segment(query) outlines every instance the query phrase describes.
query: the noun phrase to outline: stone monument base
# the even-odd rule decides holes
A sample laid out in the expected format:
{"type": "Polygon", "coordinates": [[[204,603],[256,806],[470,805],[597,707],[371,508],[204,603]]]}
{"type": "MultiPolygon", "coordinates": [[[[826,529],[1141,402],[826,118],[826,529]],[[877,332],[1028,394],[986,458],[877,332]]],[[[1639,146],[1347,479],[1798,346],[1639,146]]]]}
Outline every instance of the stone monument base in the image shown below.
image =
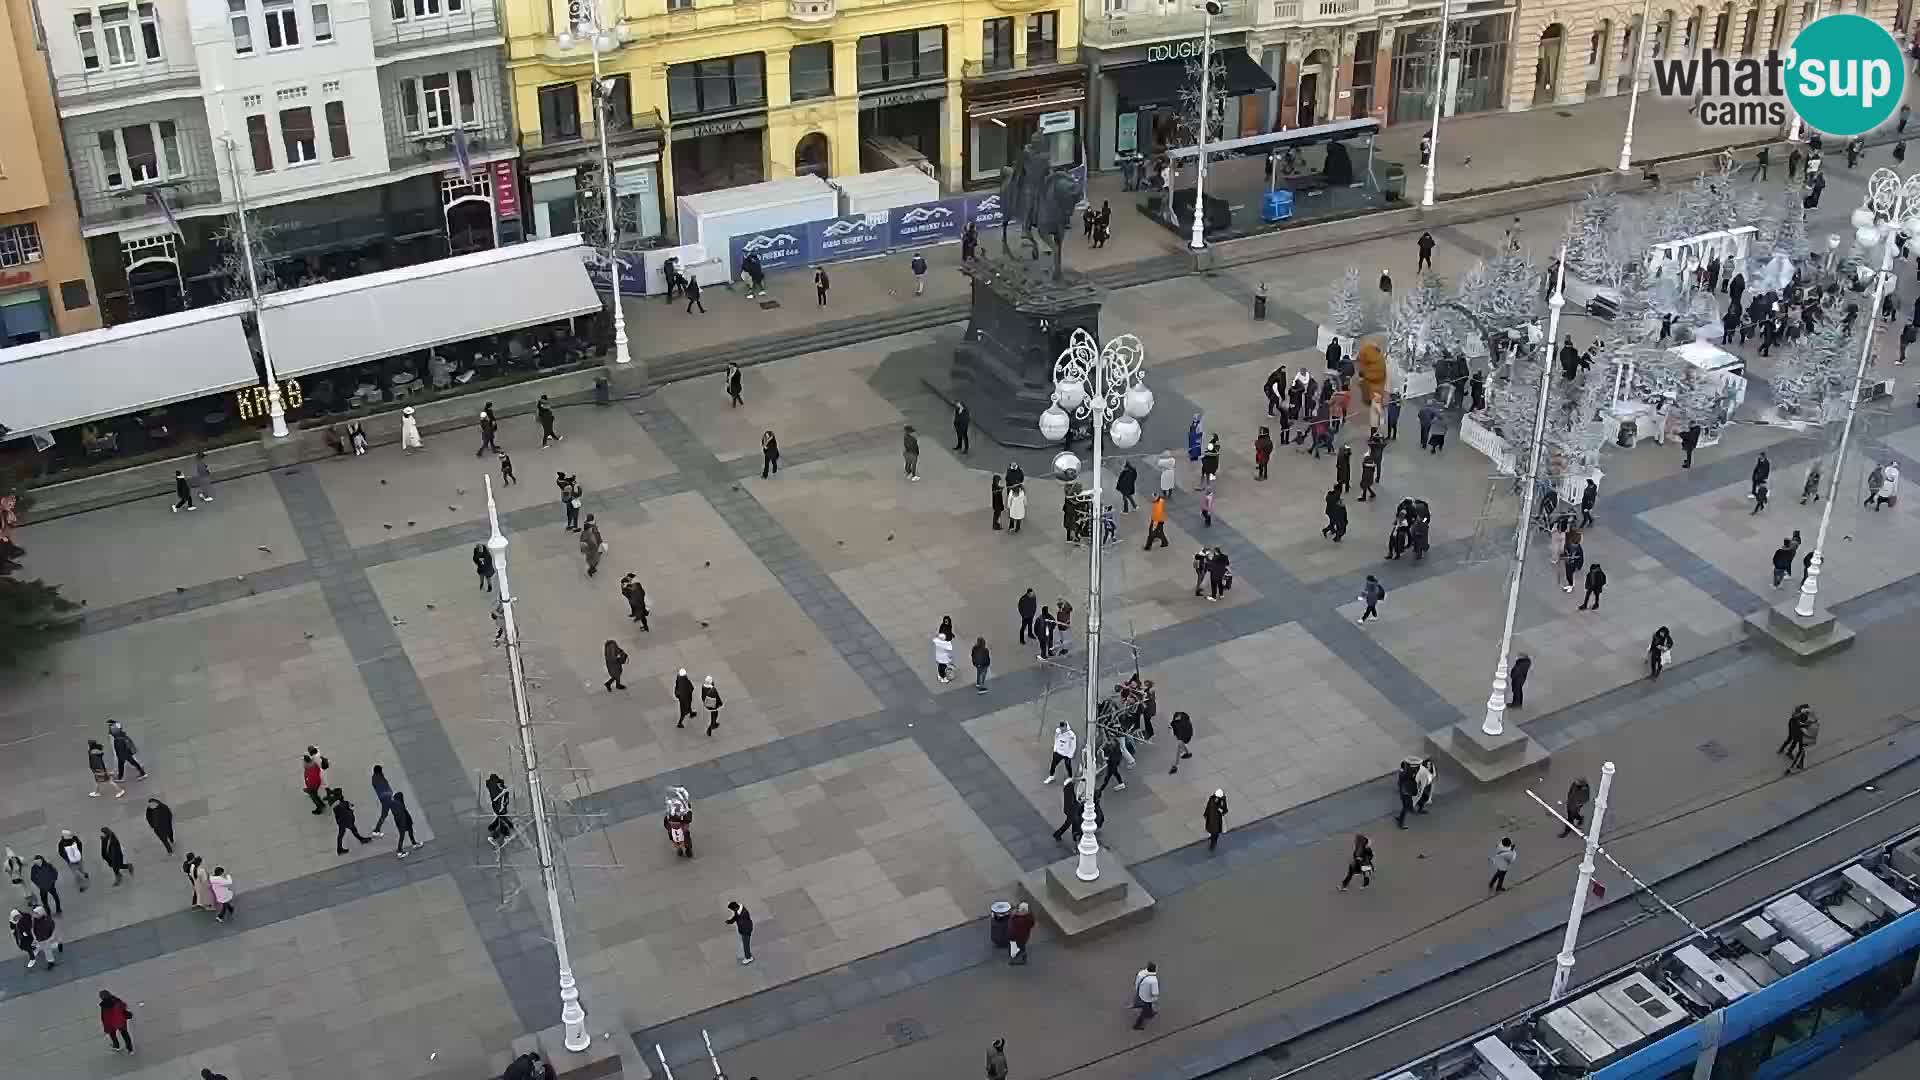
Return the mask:
{"type": "Polygon", "coordinates": [[[564,1044],[564,1028],[558,1025],[515,1039],[511,1051],[514,1058],[529,1051],[537,1051],[544,1060],[552,1064],[559,1080],[651,1080],[653,1074],[644,1054],[634,1041],[624,1020],[606,1035],[595,1035],[587,1048],[577,1053],[567,1050],[564,1044]]]}
{"type": "Polygon", "coordinates": [[[1801,617],[1794,609],[1794,601],[1780,604],[1746,616],[1745,623],[1749,636],[1768,641],[1797,663],[1804,664],[1853,645],[1855,632],[1842,624],[1828,611],[1819,609],[1813,617],[1801,617]]]}
{"type": "Polygon", "coordinates": [[[965,401],[977,429],[1004,446],[1037,449],[1057,445],[1040,437],[1037,418],[1050,405],[1053,392],[1053,364],[1077,329],[1085,329],[1097,339],[1102,292],[1082,275],[1068,269],[1055,278],[1050,262],[983,254],[964,267],[973,282],[969,322],[944,378],[932,374],[924,380],[934,392],[949,402],[965,401]]]}
{"type": "Polygon", "coordinates": [[[1076,876],[1077,856],[1071,856],[1023,876],[1019,883],[1021,893],[1030,901],[1035,911],[1067,941],[1086,940],[1152,916],[1156,901],[1123,866],[1114,852],[1103,851],[1099,878],[1093,882],[1083,882],[1076,876]]]}
{"type": "Polygon", "coordinates": [[[1428,743],[1480,783],[1491,783],[1534,766],[1544,766],[1550,759],[1550,753],[1529,735],[1513,726],[1508,726],[1501,736],[1489,736],[1481,728],[1480,722],[1468,720],[1428,736],[1428,743]]]}

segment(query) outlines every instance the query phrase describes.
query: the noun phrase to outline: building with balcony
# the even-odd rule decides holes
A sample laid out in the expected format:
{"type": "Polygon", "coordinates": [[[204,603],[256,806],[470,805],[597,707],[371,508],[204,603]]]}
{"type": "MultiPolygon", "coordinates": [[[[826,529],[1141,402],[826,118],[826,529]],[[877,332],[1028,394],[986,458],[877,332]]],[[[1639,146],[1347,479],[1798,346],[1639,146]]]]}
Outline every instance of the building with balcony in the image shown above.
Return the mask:
{"type": "Polygon", "coordinates": [[[489,0],[79,0],[63,6],[37,0],[81,220],[107,321],[117,322],[227,299],[244,288],[229,226],[242,199],[256,220],[257,249],[272,285],[286,286],[416,263],[513,239],[519,201],[497,10],[489,0]]]}
{"type": "MultiPolygon", "coordinates": [[[[996,174],[1015,140],[1041,130],[1055,138],[1079,129],[1078,10],[1057,0],[598,0],[598,24],[611,35],[601,56],[617,222],[639,242],[654,242],[673,230],[672,197],[804,174],[831,176],[902,166],[922,167],[951,191],[996,174]]],[[[589,0],[507,0],[508,66],[530,194],[530,228],[544,236],[574,228],[585,189],[598,189],[598,106],[591,86],[594,56],[590,35],[561,35],[597,17],[589,0]]],[[[1066,135],[1055,158],[1078,160],[1078,138],[1066,135]]]]}
{"type": "Polygon", "coordinates": [[[99,327],[100,319],[65,158],[52,87],[31,4],[10,0],[0,21],[0,99],[16,103],[0,111],[0,348],[99,327]]]}

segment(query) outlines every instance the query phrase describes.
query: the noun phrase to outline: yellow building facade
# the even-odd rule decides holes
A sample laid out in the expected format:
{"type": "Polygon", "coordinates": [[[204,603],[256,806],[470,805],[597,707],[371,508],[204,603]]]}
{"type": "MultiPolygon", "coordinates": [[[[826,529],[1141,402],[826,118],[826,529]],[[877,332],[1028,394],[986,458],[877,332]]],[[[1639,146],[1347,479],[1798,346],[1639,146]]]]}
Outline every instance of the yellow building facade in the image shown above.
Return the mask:
{"type": "MultiPolygon", "coordinates": [[[[991,182],[1012,150],[1038,130],[1055,139],[1055,163],[1076,163],[1085,77],[1078,64],[1079,0],[599,0],[600,64],[609,81],[606,122],[622,231],[646,237],[671,235],[674,196],[808,174],[843,176],[897,166],[916,166],[936,177],[948,193],[991,182]]],[[[552,236],[598,214],[577,194],[595,186],[598,156],[592,44],[568,28],[595,24],[595,8],[585,0],[505,0],[509,78],[530,191],[530,232],[552,236]]]]}

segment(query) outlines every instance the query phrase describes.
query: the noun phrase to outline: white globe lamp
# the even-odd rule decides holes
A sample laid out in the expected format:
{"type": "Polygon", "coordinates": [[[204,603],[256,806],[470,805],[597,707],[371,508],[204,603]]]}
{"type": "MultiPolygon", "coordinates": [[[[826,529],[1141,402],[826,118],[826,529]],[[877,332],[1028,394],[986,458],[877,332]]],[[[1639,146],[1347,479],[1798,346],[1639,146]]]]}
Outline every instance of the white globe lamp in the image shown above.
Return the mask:
{"type": "Polygon", "coordinates": [[[1065,438],[1070,426],[1070,417],[1057,401],[1040,415],[1038,426],[1043,437],[1050,442],[1057,441],[1065,438]]]}
{"type": "Polygon", "coordinates": [[[1068,451],[1062,451],[1054,457],[1052,464],[1056,478],[1062,481],[1070,481],[1076,478],[1080,469],[1080,459],[1074,454],[1068,451]]]}
{"type": "Polygon", "coordinates": [[[1123,408],[1127,416],[1137,419],[1144,419],[1151,412],[1155,402],[1153,392],[1143,384],[1138,384],[1128,390],[1123,397],[1123,408]]]}
{"type": "Polygon", "coordinates": [[[1880,240],[1879,230],[1874,226],[1870,224],[1858,228],[1855,233],[1856,243],[1863,248],[1871,248],[1880,240]]]}
{"type": "Polygon", "coordinates": [[[1060,380],[1057,384],[1054,398],[1056,405],[1068,411],[1078,411],[1086,401],[1086,387],[1082,380],[1069,378],[1060,380]]]}
{"type": "Polygon", "coordinates": [[[1109,434],[1115,446],[1123,450],[1131,449],[1139,442],[1141,435],[1141,427],[1138,421],[1130,416],[1123,415],[1115,419],[1110,426],[1109,434]]]}
{"type": "Polygon", "coordinates": [[[1875,221],[1875,216],[1870,210],[1863,206],[1855,209],[1850,216],[1850,222],[1856,230],[1866,228],[1873,225],[1875,221]]]}

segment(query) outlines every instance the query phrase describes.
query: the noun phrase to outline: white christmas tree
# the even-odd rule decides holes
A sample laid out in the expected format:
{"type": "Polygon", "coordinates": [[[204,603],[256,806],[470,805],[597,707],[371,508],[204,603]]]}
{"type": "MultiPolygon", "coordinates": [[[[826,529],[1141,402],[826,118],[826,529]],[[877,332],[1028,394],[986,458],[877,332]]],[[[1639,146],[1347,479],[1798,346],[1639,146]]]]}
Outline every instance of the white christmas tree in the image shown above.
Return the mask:
{"type": "Polygon", "coordinates": [[[1343,337],[1355,337],[1365,332],[1369,324],[1369,317],[1358,268],[1349,267],[1334,290],[1329,301],[1328,327],[1337,335],[1343,337]]]}
{"type": "Polygon", "coordinates": [[[1849,358],[1855,345],[1841,320],[1829,318],[1816,324],[1812,332],[1804,335],[1790,346],[1772,376],[1771,387],[1773,399],[1782,419],[1801,423],[1820,424],[1836,416],[1844,403],[1854,370],[1849,358]]]}
{"type": "Polygon", "coordinates": [[[1608,427],[1600,418],[1611,394],[1612,374],[1601,362],[1567,380],[1560,371],[1552,350],[1535,349],[1530,356],[1517,357],[1496,375],[1487,393],[1490,420],[1513,454],[1516,469],[1526,469],[1543,377],[1550,380],[1546,420],[1542,435],[1541,479],[1558,485],[1560,478],[1585,478],[1595,464],[1608,427]]]}
{"type": "MultiPolygon", "coordinates": [[[[1202,64],[1197,56],[1189,59],[1185,66],[1185,79],[1181,89],[1177,117],[1182,146],[1199,146],[1203,142],[1209,145],[1220,140],[1223,136],[1225,111],[1229,104],[1223,52],[1215,51],[1207,84],[1207,122],[1203,140],[1200,120],[1202,96],[1202,64]]],[[[1218,160],[1219,154],[1208,154],[1209,161],[1218,160]]]]}
{"type": "Polygon", "coordinates": [[[1639,254],[1628,250],[1618,240],[1629,216],[1639,216],[1639,209],[1624,203],[1615,193],[1596,181],[1589,189],[1585,198],[1574,210],[1569,224],[1567,267],[1569,275],[1592,283],[1612,285],[1639,254]]]}
{"type": "Polygon", "coordinates": [[[1759,232],[1755,248],[1757,253],[1770,259],[1774,254],[1783,254],[1797,263],[1809,254],[1810,244],[1802,198],[1790,190],[1776,203],[1773,211],[1762,215],[1757,221],[1759,232]]]}
{"type": "Polygon", "coordinates": [[[1490,332],[1499,332],[1537,321],[1544,307],[1543,280],[1531,258],[1523,248],[1518,252],[1506,251],[1478,263],[1462,278],[1456,292],[1456,301],[1466,309],[1490,332]]]}

